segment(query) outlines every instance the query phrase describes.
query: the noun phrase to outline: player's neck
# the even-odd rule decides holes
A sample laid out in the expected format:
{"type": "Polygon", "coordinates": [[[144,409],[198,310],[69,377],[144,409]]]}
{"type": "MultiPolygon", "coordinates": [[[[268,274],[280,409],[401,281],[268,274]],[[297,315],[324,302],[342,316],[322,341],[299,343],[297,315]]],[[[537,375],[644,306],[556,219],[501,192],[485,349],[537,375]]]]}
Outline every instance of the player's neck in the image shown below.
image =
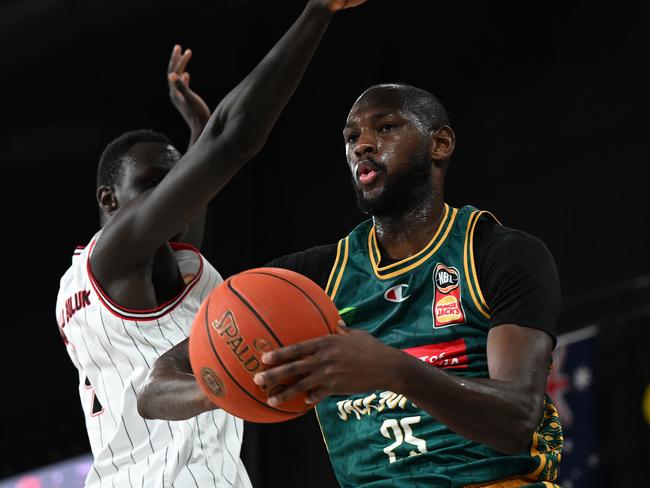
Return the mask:
{"type": "Polygon", "coordinates": [[[393,260],[401,260],[413,255],[423,249],[431,240],[440,225],[444,212],[444,202],[442,196],[438,198],[426,199],[413,208],[398,215],[374,216],[373,219],[378,242],[381,248],[383,257],[393,260]]]}

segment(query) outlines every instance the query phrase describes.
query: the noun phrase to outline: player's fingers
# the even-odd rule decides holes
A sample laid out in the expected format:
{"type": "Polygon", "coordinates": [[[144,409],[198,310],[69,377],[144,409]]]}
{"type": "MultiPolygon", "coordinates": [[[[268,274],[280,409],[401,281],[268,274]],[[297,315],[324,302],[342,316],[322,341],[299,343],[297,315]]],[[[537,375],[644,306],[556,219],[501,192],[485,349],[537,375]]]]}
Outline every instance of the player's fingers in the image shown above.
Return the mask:
{"type": "Polygon", "coordinates": [[[267,398],[267,403],[271,406],[276,406],[290,400],[294,397],[299,394],[305,393],[318,386],[318,381],[315,377],[315,375],[309,375],[276,394],[267,398]]]}
{"type": "Polygon", "coordinates": [[[306,403],[311,404],[316,404],[328,396],[327,390],[322,386],[318,386],[309,390],[306,396],[306,403]]]}
{"type": "Polygon", "coordinates": [[[180,55],[181,47],[180,45],[176,44],[173,48],[171,56],[169,61],[167,70],[168,74],[173,72],[175,67],[178,62],[178,59],[180,55]]]}
{"type": "Polygon", "coordinates": [[[269,386],[273,386],[281,382],[282,380],[311,372],[313,369],[313,364],[307,359],[303,359],[301,360],[292,362],[255,374],[253,379],[256,384],[260,386],[264,385],[269,386]]]}
{"type": "Polygon", "coordinates": [[[300,359],[308,355],[312,355],[322,347],[323,347],[329,336],[324,336],[298,343],[268,352],[262,355],[261,359],[264,364],[269,365],[277,365],[300,359]]]}
{"type": "Polygon", "coordinates": [[[175,70],[179,74],[184,72],[189,61],[192,55],[192,53],[191,49],[186,49],[184,53],[181,55],[175,70]]]}
{"type": "Polygon", "coordinates": [[[186,99],[192,95],[191,91],[187,85],[183,83],[182,79],[179,75],[175,73],[170,73],[169,78],[172,83],[171,89],[175,89],[176,91],[180,92],[182,98],[186,99]]]}
{"type": "Polygon", "coordinates": [[[180,77],[175,73],[173,72],[168,74],[169,94],[171,99],[179,102],[184,101],[183,93],[179,90],[178,85],[184,84],[180,81],[180,77]]]}
{"type": "Polygon", "coordinates": [[[334,333],[340,335],[347,335],[349,334],[349,330],[343,320],[340,320],[338,323],[334,333]]]}
{"type": "Polygon", "coordinates": [[[187,85],[189,88],[190,78],[190,74],[187,72],[183,72],[181,75],[181,79],[185,85],[187,85]]]}
{"type": "Polygon", "coordinates": [[[184,104],[186,103],[186,99],[185,98],[179,90],[175,89],[173,89],[172,94],[173,98],[179,103],[184,104]]]}
{"type": "Polygon", "coordinates": [[[346,9],[355,7],[362,4],[366,2],[368,0],[347,0],[343,8],[346,9]]]}

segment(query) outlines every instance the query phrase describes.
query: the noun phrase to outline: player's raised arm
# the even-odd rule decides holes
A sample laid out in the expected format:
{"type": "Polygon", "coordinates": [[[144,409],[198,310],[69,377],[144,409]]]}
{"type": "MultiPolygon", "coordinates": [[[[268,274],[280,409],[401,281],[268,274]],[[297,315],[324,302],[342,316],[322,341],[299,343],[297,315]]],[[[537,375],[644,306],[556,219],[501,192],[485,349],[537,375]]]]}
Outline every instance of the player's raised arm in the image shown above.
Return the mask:
{"type": "MultiPolygon", "coordinates": [[[[204,99],[190,88],[190,73],[186,70],[193,53],[190,49],[184,49],[178,44],[173,47],[167,70],[167,79],[170,101],[182,117],[190,130],[190,137],[188,145],[188,149],[193,145],[201,134],[207,123],[211,114],[210,110],[204,99]]],[[[202,248],[207,210],[207,205],[192,221],[186,234],[183,238],[183,242],[190,244],[198,249],[202,248]]]]}
{"type": "Polygon", "coordinates": [[[98,198],[103,208],[113,215],[96,244],[91,260],[93,271],[101,284],[114,283],[141,268],[154,253],[174,236],[183,231],[240,168],[260,150],[281,111],[294,91],[302,75],[335,11],[364,2],[360,0],[311,0],[295,23],[247,77],[225,97],[214,111],[199,139],[162,180],[158,185],[130,201],[117,212],[110,212],[119,205],[108,188],[99,189],[98,198]]]}

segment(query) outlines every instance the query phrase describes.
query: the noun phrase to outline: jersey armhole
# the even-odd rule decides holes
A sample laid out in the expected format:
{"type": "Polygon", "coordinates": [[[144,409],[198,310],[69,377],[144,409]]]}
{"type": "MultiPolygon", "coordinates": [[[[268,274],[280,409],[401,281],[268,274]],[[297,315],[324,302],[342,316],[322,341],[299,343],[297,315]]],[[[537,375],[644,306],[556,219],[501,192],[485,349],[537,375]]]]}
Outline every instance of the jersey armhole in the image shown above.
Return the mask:
{"type": "Polygon", "coordinates": [[[171,312],[181,303],[202,277],[203,271],[203,259],[199,251],[189,244],[174,243],[170,243],[173,251],[188,250],[193,252],[197,255],[199,262],[198,270],[191,280],[185,283],[183,290],[176,296],[164,303],[154,308],[138,310],[124,307],[118,304],[110,298],[94,275],[90,263],[90,257],[96,241],[91,242],[85,265],[87,275],[92,287],[102,306],[115,316],[126,321],[139,322],[147,322],[158,320],[171,312]]]}
{"type": "Polygon", "coordinates": [[[493,220],[498,224],[501,225],[498,219],[490,212],[477,210],[473,212],[469,217],[466,230],[463,255],[464,269],[471,298],[477,309],[483,316],[489,319],[490,315],[489,307],[480,288],[476,267],[474,254],[474,233],[478,222],[484,216],[493,220]]]}
{"type": "Polygon", "coordinates": [[[340,240],[337,246],[337,251],[335,260],[331,270],[325,291],[329,295],[331,300],[334,301],[337,292],[347,263],[349,247],[349,236],[340,240]]]}

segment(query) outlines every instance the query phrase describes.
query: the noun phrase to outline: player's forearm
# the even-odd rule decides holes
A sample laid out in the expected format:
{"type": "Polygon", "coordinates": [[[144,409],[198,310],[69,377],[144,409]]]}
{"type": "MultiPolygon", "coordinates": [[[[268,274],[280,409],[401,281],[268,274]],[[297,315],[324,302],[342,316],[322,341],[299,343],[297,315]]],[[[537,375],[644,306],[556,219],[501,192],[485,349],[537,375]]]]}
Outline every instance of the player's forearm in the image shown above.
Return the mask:
{"type": "Polygon", "coordinates": [[[470,379],[454,376],[404,354],[398,361],[399,365],[392,369],[394,390],[403,394],[414,403],[458,434],[469,439],[488,445],[498,451],[509,454],[517,453],[527,449],[532,437],[532,433],[542,417],[543,391],[537,391],[530,385],[519,385],[509,382],[487,379],[470,379]]]}
{"type": "Polygon", "coordinates": [[[199,128],[197,127],[190,127],[190,138],[188,144],[188,149],[197,141],[203,130],[205,126],[206,125],[204,125],[199,128]]]}
{"type": "Polygon", "coordinates": [[[191,223],[188,230],[187,235],[184,237],[183,242],[192,245],[201,251],[205,230],[205,223],[207,215],[207,206],[199,214],[191,223]]]}
{"type": "Polygon", "coordinates": [[[162,379],[157,379],[155,383],[145,383],[138,392],[138,411],[141,416],[148,419],[177,420],[185,420],[218,407],[209,402],[201,392],[197,383],[192,375],[178,375],[174,377],[169,377],[162,379]]]}
{"type": "Polygon", "coordinates": [[[314,2],[309,2],[300,16],[291,27],[247,77],[227,95],[215,111],[206,131],[208,133],[218,133],[234,124],[236,129],[228,132],[234,136],[232,143],[246,155],[253,154],[260,150],[282,110],[295,90],[333,15],[330,11],[314,2]]]}
{"type": "Polygon", "coordinates": [[[164,354],[155,361],[144,382],[137,391],[137,405],[139,414],[147,419],[181,420],[187,419],[207,411],[217,408],[205,395],[201,390],[192,373],[188,353],[188,341],[185,340],[164,354]]]}
{"type": "Polygon", "coordinates": [[[323,7],[310,2],[296,22],[253,71],[231,92],[227,95],[214,112],[201,136],[150,195],[143,194],[136,202],[130,202],[134,212],[119,212],[105,230],[94,252],[94,260],[112,245],[119,252],[108,252],[109,269],[102,269],[94,262],[94,272],[106,280],[140,264],[165,242],[189,224],[208,203],[254,154],[260,150],[279,114],[296,87],[333,14],[323,7]]]}

